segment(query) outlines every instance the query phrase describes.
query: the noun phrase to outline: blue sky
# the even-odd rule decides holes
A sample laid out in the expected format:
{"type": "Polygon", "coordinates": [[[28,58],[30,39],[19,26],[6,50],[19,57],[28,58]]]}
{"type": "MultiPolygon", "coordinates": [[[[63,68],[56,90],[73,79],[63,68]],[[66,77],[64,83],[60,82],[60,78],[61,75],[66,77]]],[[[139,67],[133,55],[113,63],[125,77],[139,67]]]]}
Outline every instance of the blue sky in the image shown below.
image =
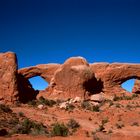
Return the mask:
{"type": "MultiPolygon", "coordinates": [[[[19,68],[30,66],[42,63],[51,63],[49,62],[63,63],[68,57],[75,56],[82,56],[86,58],[90,63],[103,61],[110,62],[117,62],[140,63],[140,17],[140,0],[19,0],[0,0],[0,52],[12,51],[16,53],[18,57],[19,68]]],[[[36,88],[43,87],[44,84],[33,79],[36,88]]]]}

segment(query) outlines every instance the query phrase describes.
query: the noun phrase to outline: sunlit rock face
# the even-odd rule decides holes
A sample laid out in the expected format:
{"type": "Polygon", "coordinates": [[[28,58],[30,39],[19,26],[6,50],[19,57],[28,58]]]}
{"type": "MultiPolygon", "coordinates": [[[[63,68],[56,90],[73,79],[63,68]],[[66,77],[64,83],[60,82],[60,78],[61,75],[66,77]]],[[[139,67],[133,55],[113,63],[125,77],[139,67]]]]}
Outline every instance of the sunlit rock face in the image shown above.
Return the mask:
{"type": "Polygon", "coordinates": [[[39,91],[39,93],[37,97],[43,96],[47,98],[60,99],[66,99],[71,98],[80,97],[84,99],[89,99],[91,95],[96,94],[100,94],[100,93],[110,97],[115,95],[122,96],[120,95],[125,94],[129,95],[129,94],[126,90],[121,87],[121,84],[126,81],[133,78],[139,78],[140,76],[140,64],[115,63],[110,64],[108,63],[95,63],[89,64],[84,58],[80,57],[71,57],[64,62],[64,64],[44,64],[26,68],[19,70],[19,73],[23,75],[23,77],[29,78],[34,76],[38,76],[38,75],[45,79],[49,84],[48,88],[47,88],[43,91],[39,91]]]}
{"type": "Polygon", "coordinates": [[[140,80],[136,79],[135,82],[134,86],[132,90],[132,93],[135,93],[140,94],[140,80]]]}
{"type": "Polygon", "coordinates": [[[108,64],[110,63],[98,63],[94,64],[94,63],[90,65],[92,70],[93,70],[93,73],[95,73],[95,77],[103,82],[103,92],[107,95],[111,96],[115,94],[119,95],[126,94],[130,95],[129,94],[126,90],[121,87],[121,84],[130,79],[137,78],[135,79],[140,78],[140,64],[138,64],[116,63],[108,64]]]}
{"type": "Polygon", "coordinates": [[[87,98],[90,93],[91,95],[94,90],[94,85],[98,84],[97,83],[97,81],[89,65],[85,59],[81,57],[72,57],[70,58],[64,62],[64,64],[59,67],[56,71],[53,78],[52,77],[51,83],[53,83],[52,92],[48,94],[48,97],[53,98],[74,98],[77,96],[83,98],[87,98]],[[89,87],[92,86],[92,88],[89,87]],[[56,92],[59,91],[58,93],[56,92]]]}
{"type": "Polygon", "coordinates": [[[6,104],[12,103],[18,100],[18,93],[17,76],[17,61],[15,53],[9,52],[5,53],[0,53],[0,102],[8,103],[6,104]]]}

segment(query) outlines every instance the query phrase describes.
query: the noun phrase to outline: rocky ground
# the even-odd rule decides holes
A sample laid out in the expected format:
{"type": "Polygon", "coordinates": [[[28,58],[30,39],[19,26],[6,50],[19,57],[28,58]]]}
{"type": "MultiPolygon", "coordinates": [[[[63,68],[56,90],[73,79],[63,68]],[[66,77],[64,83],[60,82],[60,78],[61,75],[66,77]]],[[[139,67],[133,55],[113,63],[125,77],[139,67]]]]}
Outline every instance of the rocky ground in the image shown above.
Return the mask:
{"type": "Polygon", "coordinates": [[[58,101],[48,100],[41,98],[37,101],[31,101],[25,104],[18,103],[9,107],[1,104],[0,107],[0,140],[26,140],[38,139],[43,140],[47,139],[54,140],[71,140],[69,139],[76,140],[110,140],[139,140],[140,138],[140,95],[133,94],[132,96],[124,96],[120,97],[114,96],[113,100],[103,100],[99,102],[85,101],[80,100],[74,101],[70,100],[66,101],[56,100],[58,101]]]}

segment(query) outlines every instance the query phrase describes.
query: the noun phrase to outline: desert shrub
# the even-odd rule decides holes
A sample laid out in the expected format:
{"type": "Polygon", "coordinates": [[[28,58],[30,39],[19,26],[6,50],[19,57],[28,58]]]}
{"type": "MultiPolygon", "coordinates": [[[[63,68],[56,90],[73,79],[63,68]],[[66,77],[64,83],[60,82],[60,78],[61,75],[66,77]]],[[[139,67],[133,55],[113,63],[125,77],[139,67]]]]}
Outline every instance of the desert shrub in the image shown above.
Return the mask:
{"type": "Polygon", "coordinates": [[[98,128],[97,131],[100,132],[105,130],[104,125],[109,121],[108,118],[104,118],[101,122],[101,123],[98,128]]]}
{"type": "Polygon", "coordinates": [[[65,100],[59,99],[57,99],[56,102],[57,106],[58,105],[61,103],[65,102],[65,100]]]}
{"type": "Polygon", "coordinates": [[[116,123],[116,127],[119,129],[120,129],[125,126],[124,125],[124,124],[120,122],[121,123],[116,123]]]}
{"type": "Polygon", "coordinates": [[[128,110],[131,110],[132,107],[134,107],[129,104],[127,104],[126,107],[128,110]]]}
{"type": "Polygon", "coordinates": [[[104,124],[108,123],[109,119],[108,121],[108,118],[104,118],[101,123],[104,125],[104,124]]]}
{"type": "Polygon", "coordinates": [[[134,94],[133,92],[132,97],[133,98],[134,98],[138,97],[138,94],[134,94]]]}
{"type": "Polygon", "coordinates": [[[19,119],[15,117],[16,118],[11,118],[8,122],[9,124],[14,126],[18,124],[19,123],[19,119]]]}
{"type": "Polygon", "coordinates": [[[90,107],[90,105],[88,101],[84,101],[81,103],[81,107],[85,109],[91,108],[90,107]]]}
{"type": "Polygon", "coordinates": [[[132,94],[132,96],[127,96],[124,94],[121,96],[114,95],[113,100],[113,101],[126,100],[133,100],[131,99],[135,98],[139,96],[136,94],[132,94]]]}
{"type": "Polygon", "coordinates": [[[53,100],[51,100],[45,99],[45,98],[41,96],[38,101],[40,103],[38,104],[43,104],[51,107],[57,103],[53,100]]]}
{"type": "Polygon", "coordinates": [[[123,97],[122,96],[118,96],[115,94],[113,98],[113,101],[116,101],[123,100],[123,97]]]}
{"type": "Polygon", "coordinates": [[[37,101],[36,100],[32,100],[27,103],[27,104],[32,106],[36,106],[37,102],[36,104],[37,101]]]}
{"type": "Polygon", "coordinates": [[[139,126],[139,123],[137,122],[133,122],[131,126],[139,126]]]}
{"type": "Polygon", "coordinates": [[[0,104],[0,110],[1,110],[7,113],[11,113],[12,111],[9,106],[2,104],[0,104]]]}
{"type": "Polygon", "coordinates": [[[76,107],[74,105],[70,104],[68,104],[66,108],[67,111],[71,111],[76,107]]]}
{"type": "Polygon", "coordinates": [[[42,123],[37,123],[26,118],[27,119],[22,120],[24,121],[16,125],[12,132],[12,134],[16,134],[14,133],[19,134],[29,134],[38,135],[47,134],[48,133],[46,127],[41,124],[42,123]]]}
{"type": "Polygon", "coordinates": [[[97,130],[99,132],[103,131],[105,128],[104,129],[104,124],[100,124],[97,130]]]}
{"type": "Polygon", "coordinates": [[[52,125],[54,126],[53,127],[51,132],[51,136],[61,136],[65,137],[68,136],[69,132],[69,129],[62,123],[63,124],[56,123],[52,125]]]}
{"type": "Polygon", "coordinates": [[[109,106],[110,108],[113,104],[114,105],[113,101],[111,101],[109,102],[109,106]]]}
{"type": "Polygon", "coordinates": [[[24,113],[22,112],[18,112],[18,114],[20,117],[24,117],[24,113]]]}
{"type": "Polygon", "coordinates": [[[90,110],[94,112],[99,112],[100,110],[100,106],[98,105],[94,106],[92,106],[90,110]]]}
{"type": "Polygon", "coordinates": [[[100,110],[100,106],[98,105],[95,106],[91,105],[88,101],[84,101],[81,103],[81,107],[87,110],[89,110],[95,112],[99,112],[100,110]]]}
{"type": "Polygon", "coordinates": [[[117,103],[114,105],[118,108],[120,108],[122,106],[118,103],[117,103]]]}
{"type": "Polygon", "coordinates": [[[80,127],[79,123],[73,119],[70,119],[68,123],[67,124],[68,127],[72,129],[76,129],[80,127]]]}

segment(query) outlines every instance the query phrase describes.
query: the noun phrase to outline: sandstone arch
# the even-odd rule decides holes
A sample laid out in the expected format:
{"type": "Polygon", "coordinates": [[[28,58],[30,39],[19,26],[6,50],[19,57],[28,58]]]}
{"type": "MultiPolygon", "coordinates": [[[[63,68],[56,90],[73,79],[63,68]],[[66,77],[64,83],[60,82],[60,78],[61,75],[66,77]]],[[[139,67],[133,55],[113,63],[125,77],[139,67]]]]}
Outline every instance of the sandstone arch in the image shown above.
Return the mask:
{"type": "Polygon", "coordinates": [[[43,64],[39,65],[31,67],[23,68],[19,70],[18,71],[18,80],[20,84],[19,86],[20,96],[19,100],[22,102],[27,102],[31,100],[36,99],[36,97],[39,93],[41,91],[35,90],[34,90],[30,82],[29,83],[29,79],[33,77],[40,76],[48,83],[50,83],[50,81],[53,76],[55,71],[59,68],[60,64],[43,64]]]}
{"type": "Polygon", "coordinates": [[[127,94],[128,92],[124,89],[121,86],[122,83],[128,80],[133,78],[138,79],[140,78],[140,65],[138,64],[112,63],[113,64],[105,63],[98,63],[88,64],[88,63],[84,58],[80,57],[72,57],[67,60],[62,65],[58,64],[43,64],[31,67],[21,69],[17,72],[21,75],[27,80],[32,77],[36,76],[40,76],[46,80],[49,84],[49,87],[44,91],[40,91],[40,95],[44,95],[48,97],[49,98],[67,98],[79,96],[83,98],[85,98],[85,93],[89,95],[103,92],[105,95],[110,96],[114,96],[114,94],[121,95],[123,93],[127,94]],[[47,96],[46,94],[47,91],[47,96]]]}
{"type": "Polygon", "coordinates": [[[90,97],[90,95],[103,92],[105,96],[106,95],[111,97],[115,94],[122,95],[122,93],[130,95],[128,92],[121,87],[121,84],[130,79],[137,79],[132,92],[135,93],[140,93],[140,64],[116,63],[108,64],[110,63],[97,63],[89,64],[84,58],[80,57],[72,57],[68,59],[62,64],[42,64],[30,67],[19,69],[17,72],[17,67],[16,54],[10,52],[7,53],[1,53],[0,56],[0,100],[6,102],[14,102],[18,100],[24,102],[34,99],[36,99],[37,95],[44,95],[48,98],[54,98],[52,99],[63,98],[74,98],[78,96],[85,99],[90,97]],[[42,91],[38,91],[33,89],[31,83],[30,85],[29,79],[36,76],[40,76],[50,85],[46,89],[42,91]]]}
{"type": "Polygon", "coordinates": [[[40,76],[46,81],[49,83],[50,83],[50,81],[53,76],[55,72],[60,66],[60,64],[40,64],[42,65],[38,65],[30,67],[23,68],[18,70],[18,73],[22,75],[24,78],[28,79],[36,76],[40,76]]]}
{"type": "Polygon", "coordinates": [[[93,72],[94,72],[97,79],[101,79],[101,80],[103,83],[103,92],[110,95],[126,93],[127,94],[128,92],[121,87],[121,84],[126,81],[133,78],[138,79],[140,78],[140,65],[138,64],[130,64],[114,63],[110,64],[106,63],[102,63],[98,64],[91,64],[91,68],[93,72]]]}

